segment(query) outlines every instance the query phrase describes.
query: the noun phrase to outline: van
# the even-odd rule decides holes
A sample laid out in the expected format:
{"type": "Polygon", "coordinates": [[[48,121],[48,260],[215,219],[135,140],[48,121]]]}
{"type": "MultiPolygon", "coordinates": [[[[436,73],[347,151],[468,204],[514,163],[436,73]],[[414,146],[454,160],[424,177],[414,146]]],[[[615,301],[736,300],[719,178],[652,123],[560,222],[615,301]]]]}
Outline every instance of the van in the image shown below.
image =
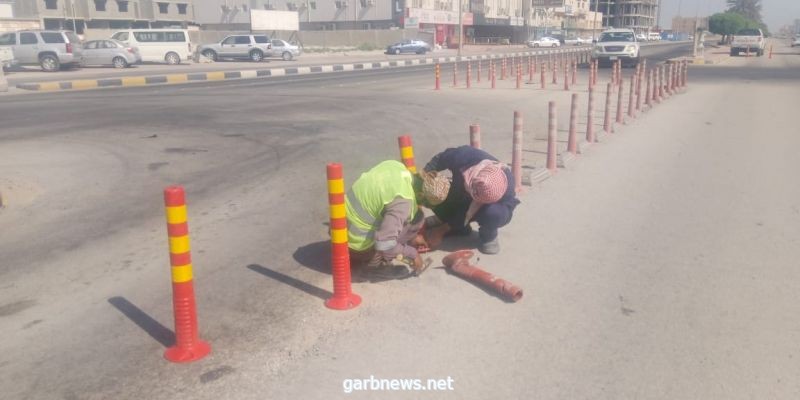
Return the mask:
{"type": "Polygon", "coordinates": [[[165,62],[172,65],[191,59],[192,55],[192,45],[190,41],[188,31],[180,29],[129,29],[115,32],[111,38],[130,46],[138,48],[144,62],[165,62]]]}
{"type": "Polygon", "coordinates": [[[656,32],[649,32],[648,35],[647,40],[652,41],[659,41],[661,40],[661,36],[660,33],[656,32]]]}

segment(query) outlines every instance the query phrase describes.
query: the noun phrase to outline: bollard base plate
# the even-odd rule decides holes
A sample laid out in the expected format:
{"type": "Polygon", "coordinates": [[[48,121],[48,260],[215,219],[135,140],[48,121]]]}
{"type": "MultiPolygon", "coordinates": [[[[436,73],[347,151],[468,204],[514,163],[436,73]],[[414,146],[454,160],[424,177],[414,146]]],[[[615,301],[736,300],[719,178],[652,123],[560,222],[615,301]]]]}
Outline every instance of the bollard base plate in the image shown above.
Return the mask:
{"type": "Polygon", "coordinates": [[[356,294],[351,294],[346,297],[332,297],[325,301],[325,306],[331,309],[338,310],[346,310],[355,308],[360,305],[362,300],[360,296],[356,294]]]}
{"type": "Polygon", "coordinates": [[[190,348],[182,348],[175,346],[168,348],[164,353],[164,358],[171,362],[180,363],[186,363],[195,361],[203,358],[211,352],[211,348],[208,343],[199,340],[195,345],[190,348]]]}
{"type": "Polygon", "coordinates": [[[557,166],[560,168],[567,168],[569,164],[576,159],[576,155],[571,152],[568,151],[558,154],[557,159],[557,166]]]}

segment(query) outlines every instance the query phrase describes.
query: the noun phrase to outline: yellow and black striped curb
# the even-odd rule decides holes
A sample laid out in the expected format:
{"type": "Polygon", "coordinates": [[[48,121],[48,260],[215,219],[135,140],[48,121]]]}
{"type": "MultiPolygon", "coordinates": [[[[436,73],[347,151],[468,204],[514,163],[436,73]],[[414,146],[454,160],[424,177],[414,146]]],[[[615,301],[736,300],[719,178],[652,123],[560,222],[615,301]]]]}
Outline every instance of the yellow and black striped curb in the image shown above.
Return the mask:
{"type": "Polygon", "coordinates": [[[49,91],[84,90],[102,88],[181,84],[196,82],[248,79],[315,74],[350,71],[360,71],[458,62],[465,61],[548,55],[571,54],[590,51],[588,47],[577,47],[575,48],[530,51],[513,53],[467,56],[411,59],[393,61],[382,61],[345,64],[338,64],[252,70],[170,74],[162,75],[61,81],[30,83],[22,83],[15,85],[19,89],[34,91],[49,91]]]}

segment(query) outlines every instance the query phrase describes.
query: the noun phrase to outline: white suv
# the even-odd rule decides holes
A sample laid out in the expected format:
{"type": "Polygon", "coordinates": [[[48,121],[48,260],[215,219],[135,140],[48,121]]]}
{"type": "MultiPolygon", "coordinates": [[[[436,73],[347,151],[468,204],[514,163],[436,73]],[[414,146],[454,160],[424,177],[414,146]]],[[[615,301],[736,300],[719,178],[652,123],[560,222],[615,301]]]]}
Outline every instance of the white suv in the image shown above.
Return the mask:
{"type": "Polygon", "coordinates": [[[639,59],[640,46],[632,29],[611,29],[601,33],[600,39],[596,42],[593,51],[593,58],[598,60],[602,64],[608,64],[620,60],[623,65],[629,65],[634,66],[638,64],[639,59]]]}

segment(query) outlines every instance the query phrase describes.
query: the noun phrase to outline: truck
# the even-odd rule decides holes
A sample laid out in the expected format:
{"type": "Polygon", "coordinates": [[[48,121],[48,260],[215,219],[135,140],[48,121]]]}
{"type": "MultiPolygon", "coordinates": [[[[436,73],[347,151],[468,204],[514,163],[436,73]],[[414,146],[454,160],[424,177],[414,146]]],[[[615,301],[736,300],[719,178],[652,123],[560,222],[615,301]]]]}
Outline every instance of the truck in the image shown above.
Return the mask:
{"type": "Polygon", "coordinates": [[[751,52],[759,56],[763,56],[765,50],[766,42],[763,32],[759,29],[743,29],[735,34],[731,43],[730,56],[738,56],[740,52],[751,52]]]}

